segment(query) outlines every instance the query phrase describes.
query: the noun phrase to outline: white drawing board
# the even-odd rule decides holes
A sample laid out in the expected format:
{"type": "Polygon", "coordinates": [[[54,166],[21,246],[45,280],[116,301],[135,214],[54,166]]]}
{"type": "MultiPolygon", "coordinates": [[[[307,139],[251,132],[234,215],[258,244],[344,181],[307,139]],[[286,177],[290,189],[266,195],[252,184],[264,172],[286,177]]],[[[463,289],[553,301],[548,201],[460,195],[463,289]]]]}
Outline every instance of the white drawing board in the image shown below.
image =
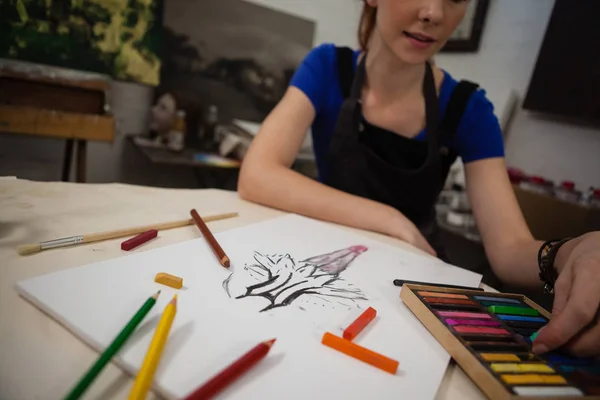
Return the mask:
{"type": "Polygon", "coordinates": [[[361,399],[434,398],[449,360],[447,353],[403,304],[399,297],[400,289],[392,284],[394,278],[471,286],[480,284],[480,275],[387,245],[315,220],[295,215],[289,215],[214,235],[232,261],[230,270],[223,268],[203,238],[32,278],[16,283],[19,293],[65,326],[97,351],[103,351],[147,298],[158,290],[162,291],[157,303],[113,361],[135,376],[141,364],[161,314],[174,293],[178,293],[178,311],[154,381],[154,387],[167,398],[182,398],[259,342],[273,338],[278,339],[268,356],[255,368],[220,394],[219,398],[230,399],[361,399]],[[320,341],[325,330],[341,335],[342,321],[370,306],[377,310],[377,317],[354,341],[400,362],[399,372],[392,375],[322,345],[320,341]],[[183,278],[183,289],[175,290],[153,282],[157,272],[166,272],[183,278]]]}

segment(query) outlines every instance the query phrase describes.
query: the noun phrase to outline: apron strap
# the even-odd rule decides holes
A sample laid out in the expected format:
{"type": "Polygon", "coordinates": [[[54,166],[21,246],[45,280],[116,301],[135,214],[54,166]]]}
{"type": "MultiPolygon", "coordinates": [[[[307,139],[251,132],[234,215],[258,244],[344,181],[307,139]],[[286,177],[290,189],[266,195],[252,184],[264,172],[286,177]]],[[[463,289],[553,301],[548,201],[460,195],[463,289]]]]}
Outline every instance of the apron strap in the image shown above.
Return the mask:
{"type": "Polygon", "coordinates": [[[340,87],[342,94],[342,98],[345,99],[350,95],[352,84],[354,77],[354,53],[352,49],[348,47],[336,47],[337,58],[337,62],[338,78],[340,87]]]}
{"type": "Polygon", "coordinates": [[[442,128],[443,141],[453,141],[461,121],[463,115],[466,109],[471,96],[478,88],[478,84],[465,80],[461,80],[453,91],[447,106],[441,128],[442,128]]]}
{"type": "Polygon", "coordinates": [[[425,67],[425,77],[423,83],[423,92],[425,99],[426,123],[426,130],[428,141],[430,144],[430,149],[434,149],[437,151],[439,135],[439,108],[437,92],[435,85],[435,81],[431,64],[427,60],[425,67]]]}
{"type": "Polygon", "coordinates": [[[359,103],[362,103],[361,99],[361,95],[366,73],[365,63],[367,55],[365,53],[360,61],[356,71],[350,93],[350,97],[354,99],[359,103]]]}

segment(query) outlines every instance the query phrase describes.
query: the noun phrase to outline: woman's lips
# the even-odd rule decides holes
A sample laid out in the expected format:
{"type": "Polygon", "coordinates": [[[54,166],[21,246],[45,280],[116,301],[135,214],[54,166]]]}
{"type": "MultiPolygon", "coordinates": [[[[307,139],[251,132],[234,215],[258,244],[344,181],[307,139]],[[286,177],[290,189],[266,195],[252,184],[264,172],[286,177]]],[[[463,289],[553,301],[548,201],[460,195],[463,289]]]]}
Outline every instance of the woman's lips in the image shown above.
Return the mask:
{"type": "Polygon", "coordinates": [[[405,30],[404,34],[412,45],[417,48],[422,49],[429,48],[434,42],[435,44],[435,39],[429,36],[423,34],[407,32],[405,30]]]}

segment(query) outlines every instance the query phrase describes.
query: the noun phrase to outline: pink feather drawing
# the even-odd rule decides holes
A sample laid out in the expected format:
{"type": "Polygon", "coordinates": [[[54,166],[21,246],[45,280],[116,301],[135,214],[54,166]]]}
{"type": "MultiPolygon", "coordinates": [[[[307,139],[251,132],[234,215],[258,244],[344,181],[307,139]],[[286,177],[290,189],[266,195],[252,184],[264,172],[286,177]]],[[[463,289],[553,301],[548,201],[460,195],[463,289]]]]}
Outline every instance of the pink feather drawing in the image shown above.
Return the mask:
{"type": "Polygon", "coordinates": [[[368,250],[366,246],[356,245],[329,253],[311,257],[297,263],[289,254],[281,255],[264,255],[258,252],[254,253],[254,263],[245,266],[242,271],[232,273],[223,283],[224,288],[230,297],[241,299],[251,297],[260,297],[268,300],[268,305],[259,311],[263,312],[272,309],[288,306],[301,297],[311,296],[329,302],[333,301],[349,308],[358,301],[367,299],[362,291],[341,278],[340,274],[348,268],[356,258],[368,250]]]}

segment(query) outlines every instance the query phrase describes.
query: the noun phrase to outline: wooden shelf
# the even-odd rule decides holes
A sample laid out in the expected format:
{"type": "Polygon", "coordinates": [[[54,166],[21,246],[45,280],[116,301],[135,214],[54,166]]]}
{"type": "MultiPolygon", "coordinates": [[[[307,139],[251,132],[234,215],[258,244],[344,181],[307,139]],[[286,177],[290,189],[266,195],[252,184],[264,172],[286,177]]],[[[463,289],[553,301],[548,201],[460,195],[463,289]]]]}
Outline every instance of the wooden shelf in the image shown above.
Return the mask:
{"type": "Polygon", "coordinates": [[[60,138],[110,142],[114,140],[115,127],[114,118],[109,115],[105,115],[70,113],[32,107],[5,105],[0,104],[0,132],[27,134],[60,138]]]}

